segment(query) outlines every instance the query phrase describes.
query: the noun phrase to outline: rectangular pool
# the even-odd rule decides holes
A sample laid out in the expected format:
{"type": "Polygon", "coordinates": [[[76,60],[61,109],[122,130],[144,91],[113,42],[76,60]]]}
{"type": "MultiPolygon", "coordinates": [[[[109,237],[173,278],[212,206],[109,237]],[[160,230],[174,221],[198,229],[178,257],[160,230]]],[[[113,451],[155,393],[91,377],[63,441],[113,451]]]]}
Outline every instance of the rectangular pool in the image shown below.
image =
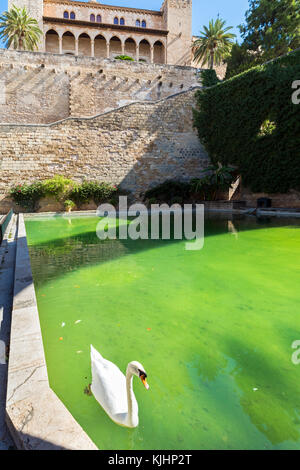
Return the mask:
{"type": "Polygon", "coordinates": [[[95,217],[32,217],[25,220],[50,384],[53,389],[99,449],[300,449],[300,366],[292,362],[292,343],[300,338],[300,219],[210,218],[205,222],[205,245],[201,251],[185,251],[185,241],[117,240],[100,241],[95,234],[99,219],[95,217]],[[150,390],[146,392],[139,380],[134,380],[134,390],[139,406],[140,425],[135,429],[122,428],[112,422],[94,398],[84,392],[91,381],[90,344],[125,373],[128,362],[135,360],[141,362],[146,368],[150,390]]]}

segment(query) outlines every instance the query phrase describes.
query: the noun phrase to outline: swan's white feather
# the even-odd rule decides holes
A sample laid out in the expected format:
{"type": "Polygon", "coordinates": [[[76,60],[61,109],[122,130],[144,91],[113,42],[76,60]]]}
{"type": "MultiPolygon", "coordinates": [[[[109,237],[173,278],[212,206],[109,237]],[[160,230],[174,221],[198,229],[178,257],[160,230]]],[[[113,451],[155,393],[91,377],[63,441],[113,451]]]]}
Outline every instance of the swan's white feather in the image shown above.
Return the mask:
{"type": "Polygon", "coordinates": [[[116,415],[123,415],[128,413],[127,393],[126,386],[126,377],[115,364],[103,358],[101,354],[91,345],[92,382],[91,390],[94,396],[106,412],[112,419],[116,420],[116,415]]]}

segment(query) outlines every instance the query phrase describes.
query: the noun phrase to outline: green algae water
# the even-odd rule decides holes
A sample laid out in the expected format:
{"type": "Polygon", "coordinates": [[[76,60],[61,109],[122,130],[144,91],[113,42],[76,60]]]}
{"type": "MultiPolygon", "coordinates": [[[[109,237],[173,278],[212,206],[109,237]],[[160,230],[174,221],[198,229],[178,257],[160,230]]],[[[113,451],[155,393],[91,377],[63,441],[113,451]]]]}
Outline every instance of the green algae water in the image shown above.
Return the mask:
{"type": "Polygon", "coordinates": [[[300,449],[300,365],[292,363],[292,343],[300,338],[300,221],[246,218],[234,221],[211,219],[205,221],[205,247],[200,251],[185,251],[185,241],[100,241],[96,235],[97,218],[89,217],[26,218],[26,226],[50,384],[56,393],[90,437],[100,449],[300,449]],[[139,406],[140,425],[135,429],[126,429],[113,423],[93,397],[83,393],[91,381],[90,344],[125,373],[128,362],[136,360],[142,363],[147,371],[150,388],[147,392],[138,379],[134,378],[134,390],[139,406]]]}

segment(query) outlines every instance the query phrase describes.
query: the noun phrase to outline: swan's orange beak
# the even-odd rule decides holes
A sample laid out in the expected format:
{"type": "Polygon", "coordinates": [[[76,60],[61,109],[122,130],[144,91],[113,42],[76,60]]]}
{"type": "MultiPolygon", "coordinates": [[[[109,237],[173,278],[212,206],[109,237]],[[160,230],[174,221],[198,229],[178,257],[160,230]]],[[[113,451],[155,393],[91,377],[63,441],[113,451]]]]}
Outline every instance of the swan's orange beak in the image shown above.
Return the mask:
{"type": "Polygon", "coordinates": [[[143,373],[142,375],[140,375],[141,380],[144,386],[148,391],[149,388],[149,383],[148,385],[146,377],[143,373]]]}

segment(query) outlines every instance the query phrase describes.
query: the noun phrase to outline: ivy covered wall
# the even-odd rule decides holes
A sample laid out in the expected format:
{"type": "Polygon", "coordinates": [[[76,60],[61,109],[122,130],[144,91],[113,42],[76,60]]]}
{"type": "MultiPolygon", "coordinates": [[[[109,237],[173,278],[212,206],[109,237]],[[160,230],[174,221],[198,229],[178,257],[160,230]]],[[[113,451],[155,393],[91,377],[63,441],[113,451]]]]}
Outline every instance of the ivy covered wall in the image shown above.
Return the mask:
{"type": "Polygon", "coordinates": [[[204,90],[199,90],[196,95],[197,99],[197,107],[194,111],[194,124],[198,131],[199,138],[206,148],[213,162],[236,165],[242,175],[244,184],[254,192],[277,193],[284,193],[291,189],[300,190],[300,103],[296,104],[297,99],[292,100],[292,95],[296,96],[297,92],[292,86],[295,81],[300,80],[300,49],[288,55],[250,70],[228,80],[204,90]]]}

